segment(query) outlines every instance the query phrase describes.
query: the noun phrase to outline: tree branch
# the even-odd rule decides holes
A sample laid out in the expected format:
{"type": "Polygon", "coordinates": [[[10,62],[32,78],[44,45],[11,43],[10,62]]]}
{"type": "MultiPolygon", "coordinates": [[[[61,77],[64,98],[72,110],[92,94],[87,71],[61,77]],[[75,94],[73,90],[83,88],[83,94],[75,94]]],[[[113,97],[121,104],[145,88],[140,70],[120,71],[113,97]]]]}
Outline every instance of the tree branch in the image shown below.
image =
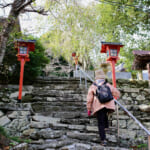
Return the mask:
{"type": "Polygon", "coordinates": [[[33,2],[37,1],[35,0],[30,0],[27,2],[19,8],[16,10],[20,12],[22,10],[33,2]]]}
{"type": "Polygon", "coordinates": [[[33,12],[38,13],[42,15],[48,15],[48,13],[47,12],[49,11],[46,11],[43,9],[24,9],[20,12],[33,12]]]}
{"type": "Polygon", "coordinates": [[[11,3],[7,4],[0,4],[0,8],[5,8],[13,4],[11,3]]]}

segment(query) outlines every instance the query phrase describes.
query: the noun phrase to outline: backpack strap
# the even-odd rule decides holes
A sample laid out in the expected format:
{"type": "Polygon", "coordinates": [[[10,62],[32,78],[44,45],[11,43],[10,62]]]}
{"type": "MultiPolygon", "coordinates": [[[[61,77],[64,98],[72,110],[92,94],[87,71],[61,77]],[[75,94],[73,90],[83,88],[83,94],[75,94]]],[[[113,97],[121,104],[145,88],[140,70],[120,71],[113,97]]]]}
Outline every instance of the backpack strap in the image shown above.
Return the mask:
{"type": "MultiPolygon", "coordinates": [[[[100,85],[99,85],[94,82],[93,81],[93,85],[97,86],[95,87],[102,86],[100,85]]],[[[102,85],[108,83],[107,82],[107,81],[106,79],[102,85]]]]}
{"type": "Polygon", "coordinates": [[[102,84],[106,84],[107,82],[107,80],[104,80],[106,81],[102,84]]]}
{"type": "Polygon", "coordinates": [[[94,82],[93,85],[95,85],[97,87],[99,86],[94,82]]]}
{"type": "MultiPolygon", "coordinates": [[[[93,85],[97,87],[98,89],[98,85],[94,82],[93,81],[93,85]]],[[[96,93],[94,93],[94,96],[96,96],[96,93]]]]}

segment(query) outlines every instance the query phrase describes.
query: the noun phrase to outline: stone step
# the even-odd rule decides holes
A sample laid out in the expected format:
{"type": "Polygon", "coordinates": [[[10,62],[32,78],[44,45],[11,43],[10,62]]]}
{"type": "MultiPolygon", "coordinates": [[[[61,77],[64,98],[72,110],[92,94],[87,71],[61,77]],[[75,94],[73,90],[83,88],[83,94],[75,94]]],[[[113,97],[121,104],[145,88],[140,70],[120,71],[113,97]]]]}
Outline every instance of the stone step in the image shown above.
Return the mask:
{"type": "Polygon", "coordinates": [[[109,146],[104,147],[99,144],[91,143],[85,143],[75,140],[77,141],[73,141],[73,139],[67,139],[67,141],[71,141],[70,142],[66,142],[66,140],[61,140],[58,142],[56,140],[44,141],[38,140],[40,141],[32,141],[31,145],[30,143],[28,149],[28,150],[32,150],[33,148],[37,150],[132,150],[130,149],[121,147],[113,146],[115,147],[109,146]],[[47,144],[48,143],[50,144],[47,144]],[[60,145],[57,145],[58,144],[60,145]],[[63,146],[64,145],[66,146],[63,146]],[[64,147],[61,147],[62,146],[64,147]]]}
{"type": "Polygon", "coordinates": [[[46,87],[42,89],[40,88],[38,88],[34,89],[32,93],[35,94],[33,93],[38,93],[36,94],[41,93],[53,93],[57,94],[58,93],[73,94],[86,94],[86,91],[83,90],[79,88],[74,90],[72,89],[67,89],[67,90],[63,88],[64,89],[56,89],[48,87],[46,87]]]}
{"type": "MultiPolygon", "coordinates": [[[[66,84],[61,84],[57,83],[59,84],[45,84],[48,86],[46,87],[50,89],[61,90],[68,90],[72,89],[75,90],[81,88],[78,83],[76,83],[68,84],[70,83],[66,84]]],[[[36,87],[40,87],[41,88],[46,86],[44,85],[38,84],[40,85],[36,85],[36,87]]],[[[84,88],[84,87],[83,86],[83,88],[84,88]]]]}
{"type": "Polygon", "coordinates": [[[72,96],[68,97],[64,97],[60,96],[55,97],[51,95],[52,96],[43,97],[45,96],[36,96],[38,95],[33,96],[30,94],[27,95],[22,98],[22,103],[26,103],[37,102],[41,103],[39,102],[43,103],[48,102],[46,103],[50,102],[48,103],[61,102],[62,104],[65,103],[73,102],[75,103],[80,102],[81,106],[83,103],[86,103],[86,96],[82,95],[84,96],[78,96],[78,97],[77,99],[77,95],[70,97],[72,96]]]}
{"type": "MultiPolygon", "coordinates": [[[[43,102],[41,106],[40,104],[41,110],[42,111],[43,109],[43,112],[51,112],[49,113],[58,112],[62,112],[60,113],[65,112],[65,113],[68,112],[66,113],[74,112],[72,113],[80,111],[86,112],[86,109],[84,109],[84,111],[82,106],[78,107],[72,106],[68,106],[68,105],[60,107],[61,106],[48,105],[45,103],[44,105],[43,102]]],[[[38,107],[36,103],[36,106],[32,104],[33,108],[33,111],[36,112],[37,112],[36,109],[36,107],[38,107]]]]}
{"type": "Polygon", "coordinates": [[[52,116],[55,117],[64,118],[69,119],[67,118],[71,119],[76,118],[80,118],[84,117],[88,118],[86,110],[84,112],[82,109],[82,114],[80,111],[76,111],[72,112],[74,111],[59,112],[52,112],[52,116]]]}
{"type": "Polygon", "coordinates": [[[130,149],[119,147],[114,146],[116,147],[112,147],[108,146],[104,147],[99,144],[90,145],[92,144],[90,143],[74,143],[74,144],[66,146],[60,149],[61,150],[128,150],[130,149]]]}
{"type": "MultiPolygon", "coordinates": [[[[65,123],[61,123],[61,118],[56,118],[47,116],[43,116],[39,114],[36,114],[32,119],[31,126],[29,127],[36,129],[34,128],[40,129],[42,129],[37,132],[39,133],[32,134],[31,139],[33,140],[37,140],[41,138],[46,140],[46,139],[51,141],[52,140],[56,137],[58,142],[60,140],[57,138],[61,138],[64,136],[68,138],[69,139],[76,141],[80,141],[80,143],[87,143],[99,144],[100,142],[99,136],[98,134],[98,130],[96,125],[93,126],[89,123],[86,125],[69,124],[65,123]]],[[[115,127],[111,127],[110,126],[109,131],[106,131],[106,135],[109,146],[115,146],[117,145],[122,146],[122,147],[126,145],[123,143],[127,143],[128,139],[124,139],[123,135],[118,138],[120,139],[117,139],[117,130],[115,127]],[[119,140],[119,144],[118,142],[119,140]]]]}
{"type": "Polygon", "coordinates": [[[43,103],[39,102],[41,103],[34,103],[30,104],[32,105],[33,112],[35,113],[39,113],[52,116],[57,117],[61,117],[65,118],[69,116],[74,118],[74,117],[82,116],[82,113],[84,113],[86,114],[84,115],[87,115],[86,111],[87,113],[86,107],[81,105],[80,107],[72,106],[66,104],[68,103],[64,103],[64,105],[62,107],[58,106],[51,106],[51,103],[43,103]],[[80,112],[82,111],[82,112],[81,114],[80,112]],[[77,113],[77,116],[76,115],[77,113]]]}
{"type": "MultiPolygon", "coordinates": [[[[72,124],[64,123],[61,122],[62,117],[58,119],[58,118],[54,120],[52,118],[54,117],[50,117],[48,116],[46,117],[50,119],[46,119],[44,120],[49,120],[48,125],[45,127],[49,127],[54,130],[62,130],[68,132],[72,132],[77,131],[81,133],[85,133],[83,134],[89,133],[93,134],[94,133],[98,134],[97,128],[96,124],[94,125],[91,124],[91,122],[86,124],[82,125],[83,124],[78,125],[80,124],[75,124],[71,121],[73,120],[69,118],[71,118],[73,117],[71,116],[66,117],[68,118],[68,120],[73,123],[72,124]],[[54,121],[51,121],[52,120],[54,121]]],[[[131,132],[130,134],[126,134],[126,129],[122,130],[121,128],[119,137],[118,142],[119,146],[126,146],[128,142],[131,146],[133,144],[129,139],[129,138],[133,138],[134,136],[134,134],[130,128],[131,132]]],[[[108,132],[107,130],[107,136],[108,140],[113,141],[112,144],[116,142],[116,139],[115,141],[114,137],[117,138],[117,128],[115,127],[111,127],[111,125],[108,132]]],[[[78,119],[79,116],[72,116],[77,118],[75,119],[78,119]]],[[[40,123],[38,122],[37,124],[39,125],[40,123]]],[[[91,119],[89,120],[91,121],[91,119]]]]}
{"type": "MultiPolygon", "coordinates": [[[[69,138],[65,136],[62,137],[64,138],[60,138],[56,140],[55,139],[39,140],[32,140],[31,144],[29,144],[28,150],[30,150],[34,148],[34,149],[39,150],[130,150],[126,148],[119,147],[113,146],[115,147],[109,146],[104,147],[99,144],[100,143],[96,143],[90,142],[90,143],[83,141],[75,139],[77,140],[75,140],[71,138],[69,138]]],[[[70,137],[71,135],[70,133],[70,136],[68,132],[68,134],[70,137]]]]}
{"type": "MultiPolygon", "coordinates": [[[[73,127],[77,126],[75,127],[82,129],[80,128],[84,128],[86,131],[91,132],[96,132],[98,131],[97,126],[97,122],[95,122],[97,120],[94,118],[91,119],[87,118],[83,119],[81,118],[71,119],[69,118],[64,120],[68,120],[68,122],[63,122],[64,119],[60,118],[56,118],[49,116],[44,116],[40,114],[36,113],[36,115],[32,117],[32,120],[36,122],[43,122],[41,123],[45,122],[49,124],[51,125],[49,126],[53,126],[56,129],[61,129],[61,125],[64,129],[64,127],[69,127],[70,125],[70,129],[73,129],[73,127]],[[79,122],[81,119],[82,123],[83,121],[86,123],[82,124],[78,124],[78,120],[79,122]],[[94,124],[93,123],[94,120],[94,124]]],[[[110,125],[109,130],[106,131],[109,132],[116,132],[117,128],[116,130],[116,127],[111,127],[110,125]]]]}
{"type": "Polygon", "coordinates": [[[66,77],[43,77],[45,78],[41,77],[39,77],[36,79],[36,83],[39,81],[43,82],[48,81],[52,81],[57,82],[55,81],[64,82],[69,81],[67,82],[74,81],[80,81],[80,78],[68,77],[70,78],[66,77]]]}
{"type": "Polygon", "coordinates": [[[79,85],[80,81],[79,77],[78,79],[74,78],[50,78],[46,80],[40,79],[36,80],[35,84],[34,82],[35,85],[42,84],[48,84],[46,85],[51,84],[74,84],[74,83],[79,85]]]}
{"type": "Polygon", "coordinates": [[[62,92],[37,92],[39,93],[35,93],[31,94],[34,96],[45,97],[57,97],[70,98],[76,98],[77,99],[81,97],[81,98],[86,96],[83,94],[77,94],[73,93],[75,94],[64,92],[66,93],[62,92]]]}
{"type": "Polygon", "coordinates": [[[58,98],[49,97],[47,100],[46,102],[46,100],[42,102],[38,102],[37,100],[37,103],[32,103],[34,104],[38,104],[36,105],[40,104],[38,105],[44,104],[48,105],[49,107],[49,105],[54,106],[61,106],[59,107],[63,106],[62,107],[68,106],[77,107],[82,107],[83,109],[86,108],[86,102],[80,101],[76,101],[68,98],[64,100],[58,99],[60,98],[56,99],[58,98]]]}
{"type": "MultiPolygon", "coordinates": [[[[43,122],[35,122],[37,123],[32,122],[31,127],[35,129],[36,128],[41,129],[43,130],[37,131],[37,132],[30,135],[30,139],[34,140],[43,139],[49,139],[47,140],[53,139],[60,138],[65,135],[67,138],[75,140],[79,140],[80,142],[84,142],[89,143],[87,142],[92,142],[96,144],[96,143],[100,143],[100,139],[98,134],[97,127],[94,126],[93,128],[89,126],[90,127],[83,125],[72,125],[56,123],[50,123],[50,128],[49,128],[45,125],[43,125],[43,122]],[[42,128],[46,127],[45,128],[45,129],[42,128]],[[92,131],[94,132],[91,132],[92,131]]],[[[107,139],[109,143],[109,146],[115,146],[117,144],[117,140],[115,134],[107,134],[106,132],[107,139]]]]}
{"type": "MultiPolygon", "coordinates": [[[[88,118],[72,118],[74,119],[70,118],[68,119],[64,118],[60,118],[60,123],[66,124],[70,124],[83,125],[89,125],[90,124],[92,126],[97,126],[97,119],[96,118],[92,118],[86,117],[88,118]]],[[[109,125],[113,124],[111,122],[111,121],[109,121],[109,125]]]]}

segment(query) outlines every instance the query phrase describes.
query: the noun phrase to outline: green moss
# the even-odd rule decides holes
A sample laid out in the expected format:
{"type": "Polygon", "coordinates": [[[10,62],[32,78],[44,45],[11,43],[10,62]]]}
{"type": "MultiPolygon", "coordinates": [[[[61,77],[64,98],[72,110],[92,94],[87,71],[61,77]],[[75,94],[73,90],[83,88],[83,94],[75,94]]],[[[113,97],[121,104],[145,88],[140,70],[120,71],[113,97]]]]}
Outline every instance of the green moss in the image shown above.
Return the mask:
{"type": "Polygon", "coordinates": [[[31,141],[31,139],[22,139],[19,137],[10,137],[10,139],[16,142],[21,143],[25,142],[26,143],[30,143],[31,141]]]}
{"type": "Polygon", "coordinates": [[[32,102],[32,95],[24,95],[26,96],[22,97],[22,102],[32,102]]]}

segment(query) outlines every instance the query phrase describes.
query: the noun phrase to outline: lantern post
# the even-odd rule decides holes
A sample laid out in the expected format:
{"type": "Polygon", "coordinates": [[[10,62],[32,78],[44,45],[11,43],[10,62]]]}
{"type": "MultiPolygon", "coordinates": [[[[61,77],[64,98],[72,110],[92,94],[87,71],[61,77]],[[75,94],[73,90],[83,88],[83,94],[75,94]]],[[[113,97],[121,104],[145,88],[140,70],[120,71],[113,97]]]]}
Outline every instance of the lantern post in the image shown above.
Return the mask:
{"type": "MultiPolygon", "coordinates": [[[[101,53],[106,53],[107,55],[107,59],[105,59],[109,62],[110,62],[112,69],[112,78],[113,86],[116,87],[116,80],[115,69],[115,65],[118,59],[119,59],[118,55],[120,51],[120,48],[124,46],[120,43],[104,42],[100,43],[102,44],[101,49],[101,53]]],[[[118,104],[117,106],[117,120],[118,136],[118,141],[119,139],[119,133],[120,135],[119,128],[119,119],[118,104]]],[[[116,96],[115,99],[117,99],[116,96]]]]}
{"type": "Polygon", "coordinates": [[[116,87],[116,80],[115,69],[115,65],[118,59],[119,59],[118,55],[120,51],[120,48],[124,46],[120,43],[106,42],[101,42],[102,46],[101,47],[101,53],[106,53],[107,55],[107,59],[105,59],[109,62],[110,62],[112,69],[112,78],[113,86],[116,87]]]}
{"type": "Polygon", "coordinates": [[[22,92],[23,80],[24,70],[24,66],[26,62],[30,61],[29,56],[29,51],[34,51],[35,49],[35,40],[30,40],[26,41],[21,39],[17,39],[15,42],[15,48],[18,52],[16,56],[17,56],[18,60],[19,62],[20,60],[20,76],[19,87],[18,102],[21,102],[22,96],[22,92]]]}
{"type": "Polygon", "coordinates": [[[75,75],[76,77],[78,66],[78,62],[79,56],[80,55],[76,56],[76,52],[73,52],[72,55],[73,58],[75,63],[75,75]]]}

